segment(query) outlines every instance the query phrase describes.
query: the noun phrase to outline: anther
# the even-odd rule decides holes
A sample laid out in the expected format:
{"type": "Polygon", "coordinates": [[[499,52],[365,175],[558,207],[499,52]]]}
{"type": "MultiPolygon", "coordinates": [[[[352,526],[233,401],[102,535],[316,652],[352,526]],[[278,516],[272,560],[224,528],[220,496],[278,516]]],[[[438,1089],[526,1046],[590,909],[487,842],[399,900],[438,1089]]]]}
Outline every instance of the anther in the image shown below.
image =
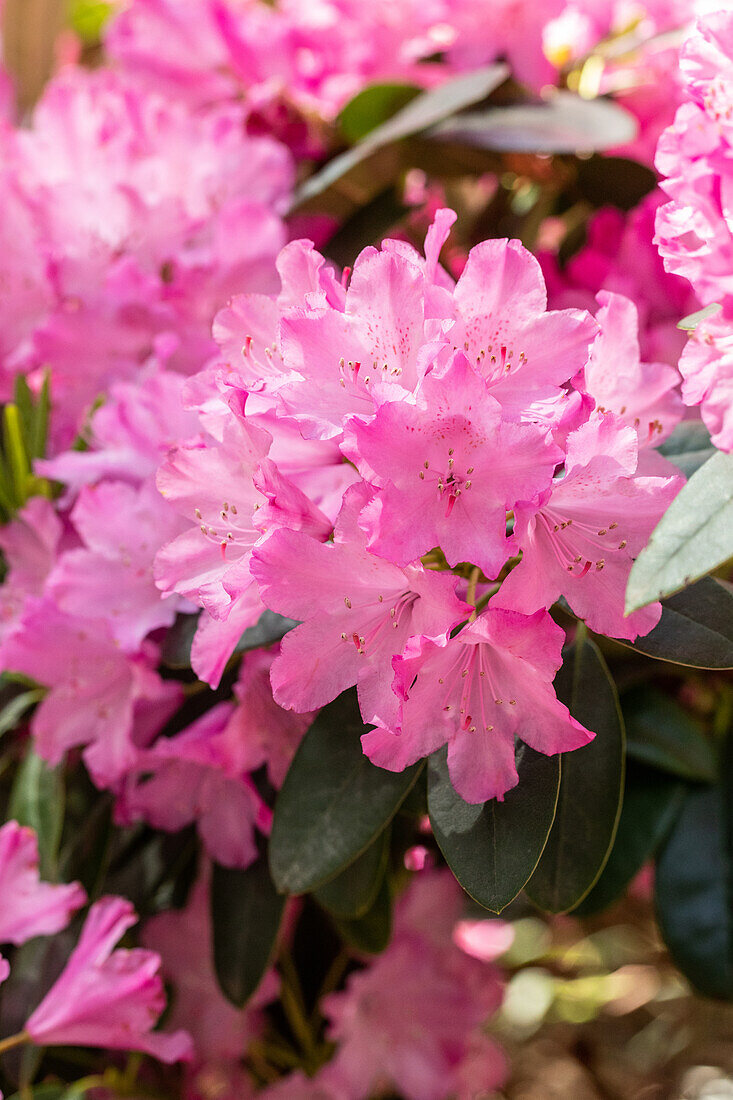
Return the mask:
{"type": "Polygon", "coordinates": [[[344,597],[344,601],[345,605],[350,610],[352,606],[351,601],[348,597],[344,597]]]}

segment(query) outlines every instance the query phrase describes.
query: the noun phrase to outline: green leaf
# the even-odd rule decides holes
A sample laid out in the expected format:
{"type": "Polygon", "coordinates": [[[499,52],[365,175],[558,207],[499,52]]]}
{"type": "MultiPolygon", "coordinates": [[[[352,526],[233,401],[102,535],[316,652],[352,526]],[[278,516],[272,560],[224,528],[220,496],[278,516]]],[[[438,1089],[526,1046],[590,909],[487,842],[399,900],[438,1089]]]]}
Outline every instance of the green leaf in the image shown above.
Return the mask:
{"type": "Polygon", "coordinates": [[[701,421],[683,421],[656,450],[681,470],[688,479],[711,457],[715,454],[716,450],[711,442],[709,432],[701,421]]]}
{"type": "Polygon", "coordinates": [[[372,130],[362,142],[332,160],[303,184],[296,193],[292,205],[292,210],[322,194],[348,172],[380,149],[412,135],[420,133],[453,114],[486,98],[508,77],[510,71],[504,64],[493,64],[459,76],[420,94],[383,124],[372,130]]]}
{"type": "Polygon", "coordinates": [[[729,762],[724,777],[718,786],[696,788],[689,791],[677,820],[657,860],[655,879],[655,900],[660,930],[674,962],[697,990],[707,996],[733,1001],[733,907],[730,902],[733,891],[733,854],[731,810],[733,803],[729,762]]]}
{"type": "Polygon", "coordinates": [[[297,894],[316,889],[332,879],[364,852],[396,813],[418,776],[421,763],[397,774],[379,769],[364,756],[359,738],[368,728],[361,721],[355,691],[350,689],[322,710],[300,744],[276,802],[270,844],[270,864],[274,881],[279,891],[297,894]]]}
{"type": "Polygon", "coordinates": [[[161,663],[167,667],[174,669],[187,669],[191,667],[191,648],[198,624],[199,614],[188,614],[178,613],[172,626],[167,632],[161,648],[161,663]]]}
{"type": "Polygon", "coordinates": [[[604,870],[592,890],[573,912],[573,916],[589,916],[604,910],[624,895],[629,884],[645,864],[652,858],[672,827],[681,809],[687,789],[684,783],[670,776],[661,775],[655,770],[630,762],[627,767],[623,806],[614,844],[604,870]]]}
{"type": "Polygon", "coordinates": [[[583,900],[599,878],[612,848],[621,810],[624,780],[624,726],[615,686],[597,646],[583,639],[565,651],[565,660],[555,682],[558,698],[565,703],[576,720],[597,735],[590,744],[562,755],[562,776],[555,820],[538,866],[526,888],[527,895],[541,909],[556,913],[571,910],[583,900]]]}
{"type": "Polygon", "coordinates": [[[286,898],[276,892],[269,873],[266,858],[261,858],[247,869],[227,868],[214,863],[211,886],[211,904],[214,964],[219,985],[226,998],[237,1007],[243,1007],[258,987],[273,958],[286,898]]]}
{"type": "Polygon", "coordinates": [[[703,308],[688,315],[678,322],[677,328],[689,332],[694,331],[699,324],[710,317],[718,313],[722,308],[721,303],[711,303],[703,308]]]}
{"type": "Polygon", "coordinates": [[[387,867],[389,852],[390,829],[388,827],[366,850],[362,855],[347,867],[335,878],[314,892],[315,899],[335,917],[342,920],[357,920],[365,915],[375,902],[387,867]]]}
{"type": "Polygon", "coordinates": [[[560,784],[560,755],[547,757],[520,743],[517,752],[518,785],[507,793],[503,802],[491,800],[481,805],[467,804],[455,791],[449,777],[445,749],[430,757],[428,775],[428,801],[431,823],[436,840],[456,879],[471,897],[485,908],[498,914],[514,899],[530,878],[540,859],[554,820],[560,784]]]}
{"type": "Polygon", "coordinates": [[[390,229],[405,215],[407,208],[400,200],[394,187],[389,187],[381,192],[372,200],[359,208],[340,228],[329,241],[323,250],[326,256],[342,267],[346,267],[363,248],[380,242],[390,229]]]}
{"type": "Polygon", "coordinates": [[[0,711],[0,736],[17,728],[27,711],[44,696],[44,692],[41,688],[23,692],[13,697],[0,711]]]}
{"type": "Polygon", "coordinates": [[[378,126],[394,116],[397,111],[403,108],[412,100],[421,94],[420,88],[413,84],[393,82],[373,84],[363,89],[351,100],[346,104],[337,117],[336,122],[345,140],[351,144],[358,142],[378,126]]]}
{"type": "Polygon", "coordinates": [[[686,589],[663,601],[662,617],[656,627],[646,636],[637,638],[633,643],[626,640],[616,639],[622,644],[654,658],[690,667],[712,669],[733,669],[733,592],[728,584],[712,578],[704,578],[686,589]]]}
{"type": "Polygon", "coordinates": [[[241,653],[260,648],[267,647],[281,640],[284,635],[298,625],[298,621],[279,615],[266,608],[255,625],[245,630],[235,648],[235,653],[241,653]]]}
{"type": "Polygon", "coordinates": [[[652,602],[673,594],[726,562],[733,554],[733,455],[717,452],[691,478],[671,504],[652,534],[651,539],[632,567],[626,594],[626,612],[631,612],[652,602]]]}
{"type": "Polygon", "coordinates": [[[44,878],[54,879],[56,875],[57,860],[64,819],[64,783],[62,766],[52,768],[29,747],[18,771],[10,795],[7,817],[35,830],[38,837],[41,871],[44,878]]]}
{"type": "Polygon", "coordinates": [[[577,181],[577,188],[581,196],[597,207],[612,205],[627,212],[637,206],[647,194],[655,189],[657,181],[656,173],[650,168],[635,161],[623,157],[595,155],[587,159],[579,160],[576,167],[577,181]]]}
{"type": "Polygon", "coordinates": [[[645,686],[633,689],[625,694],[623,700],[623,711],[626,728],[628,755],[639,761],[688,780],[702,782],[715,782],[718,774],[718,761],[712,744],[705,736],[700,725],[668,695],[654,687],[645,686]]]}
{"type": "Polygon", "coordinates": [[[634,117],[612,101],[600,98],[588,100],[567,91],[555,91],[543,102],[494,107],[478,112],[466,114],[435,127],[430,135],[494,151],[554,154],[598,151],[627,143],[635,138],[638,128],[634,117]]]}
{"type": "Polygon", "coordinates": [[[379,891],[373,905],[365,915],[358,919],[348,921],[334,920],[337,929],[348,944],[359,951],[376,954],[384,950],[389,944],[392,928],[392,902],[389,878],[385,875],[382,879],[379,891]]]}
{"type": "Polygon", "coordinates": [[[65,1084],[59,1084],[50,1083],[46,1084],[34,1085],[21,1092],[15,1093],[8,1100],[71,1100],[81,1095],[77,1092],[69,1092],[69,1087],[65,1084]]]}

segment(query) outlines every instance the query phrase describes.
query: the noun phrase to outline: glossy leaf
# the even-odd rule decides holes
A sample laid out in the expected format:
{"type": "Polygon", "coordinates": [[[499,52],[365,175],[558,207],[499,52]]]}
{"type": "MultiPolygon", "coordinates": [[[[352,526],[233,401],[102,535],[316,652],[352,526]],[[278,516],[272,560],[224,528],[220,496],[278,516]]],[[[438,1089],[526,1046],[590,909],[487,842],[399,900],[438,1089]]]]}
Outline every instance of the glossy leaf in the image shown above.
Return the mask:
{"type": "Polygon", "coordinates": [[[38,837],[41,870],[43,877],[54,878],[64,819],[64,783],[62,766],[51,767],[29,747],[17,773],[10,796],[7,817],[34,829],[38,837]]]}
{"type": "Polygon", "coordinates": [[[378,894],[371,908],[359,919],[350,921],[336,920],[334,922],[338,930],[349,945],[359,951],[375,954],[384,950],[389,944],[392,928],[392,899],[388,876],[383,876],[378,894]]]}
{"type": "Polygon", "coordinates": [[[342,871],[337,877],[314,892],[315,899],[335,917],[344,920],[356,920],[364,916],[375,902],[386,870],[388,860],[390,831],[389,827],[371,844],[361,856],[342,871]]]}
{"type": "Polygon", "coordinates": [[[171,627],[167,632],[161,647],[161,661],[166,667],[174,669],[183,669],[190,668],[191,662],[191,647],[198,623],[199,614],[185,614],[179,613],[171,627]]]}
{"type": "Polygon", "coordinates": [[[272,961],[285,902],[284,897],[276,892],[270,876],[266,859],[262,858],[247,869],[226,868],[214,863],[211,886],[211,903],[214,965],[221,990],[230,1002],[241,1008],[255,992],[272,961]]]}
{"type": "Polygon", "coordinates": [[[652,858],[668,834],[681,810],[687,788],[680,780],[630,761],[627,767],[623,806],[614,844],[603,872],[592,890],[573,912],[574,916],[587,916],[603,911],[624,895],[628,886],[645,864],[652,858]]]}
{"type": "Polygon", "coordinates": [[[362,753],[360,737],[367,729],[362,722],[354,689],[350,690],[322,710],[300,744],[276,802],[270,844],[270,863],[274,881],[280,891],[297,894],[316,889],[332,879],[362,854],[393,817],[416,780],[422,765],[418,764],[402,772],[394,773],[375,767],[362,753]]]}
{"type": "Polygon", "coordinates": [[[44,693],[43,689],[33,689],[16,695],[5,704],[0,711],[0,736],[15,729],[19,726],[28,710],[43,697],[44,693]]]}
{"type": "Polygon", "coordinates": [[[639,761],[688,780],[702,782],[715,782],[718,772],[717,757],[710,740],[706,738],[699,724],[667,694],[651,686],[645,686],[629,691],[623,697],[623,711],[626,728],[628,755],[639,761]]]}
{"type": "Polygon", "coordinates": [[[632,567],[626,594],[626,611],[630,612],[649,603],[673,594],[726,562],[733,554],[733,455],[716,452],[690,479],[672,503],[652,534],[649,542],[632,567]]]}
{"type": "Polygon", "coordinates": [[[383,147],[424,131],[461,110],[483,100],[507,78],[509,71],[504,64],[493,64],[456,77],[420,94],[383,124],[370,132],[362,142],[332,160],[322,169],[306,181],[296,193],[292,205],[293,209],[322,194],[348,172],[383,147]]]}
{"type": "Polygon", "coordinates": [[[436,840],[454,875],[466,892],[483,907],[498,914],[514,899],[528,881],[539,861],[553,823],[560,784],[560,756],[547,757],[520,743],[517,752],[518,785],[507,793],[503,802],[491,800],[481,805],[469,805],[455,791],[449,777],[445,749],[430,757],[428,772],[428,803],[431,822],[436,840]]]}
{"type": "Polygon", "coordinates": [[[628,143],[637,135],[637,125],[633,116],[616,104],[606,99],[587,100],[566,91],[556,91],[543,102],[489,108],[480,112],[470,113],[436,127],[432,132],[436,136],[494,151],[554,154],[597,151],[628,143]]]}
{"type": "Polygon", "coordinates": [[[731,810],[733,800],[729,774],[718,786],[696,788],[689,791],[677,820],[657,860],[655,879],[655,899],[660,930],[674,962],[698,991],[711,997],[733,1000],[733,907],[730,900],[733,887],[733,852],[731,810]]]}
{"type": "Polygon", "coordinates": [[[244,631],[235,649],[236,653],[246,652],[251,650],[270,646],[281,640],[284,635],[298,625],[297,621],[284,617],[266,608],[256,624],[244,631]]]}
{"type": "Polygon", "coordinates": [[[715,449],[711,442],[710,435],[702,421],[684,421],[677,426],[669,437],[656,449],[689,478],[711,457],[715,454],[715,449]]]}
{"type": "Polygon", "coordinates": [[[730,585],[712,578],[704,578],[693,585],[663,601],[662,617],[652,632],[631,642],[620,640],[622,644],[655,658],[696,668],[733,669],[733,591],[730,585]]]}
{"type": "Polygon", "coordinates": [[[562,755],[562,775],[556,816],[542,857],[526,888],[527,895],[541,909],[555,913],[571,910],[585,898],[601,875],[613,844],[621,810],[624,779],[624,727],[615,686],[598,648],[590,641],[580,641],[566,650],[564,663],[555,680],[557,694],[577,720],[597,735],[589,745],[562,755]]]}
{"type": "Polygon", "coordinates": [[[412,84],[394,82],[373,84],[363,89],[351,100],[346,104],[337,117],[337,124],[344,138],[351,144],[358,142],[379,125],[384,123],[420,94],[420,88],[412,84]]]}

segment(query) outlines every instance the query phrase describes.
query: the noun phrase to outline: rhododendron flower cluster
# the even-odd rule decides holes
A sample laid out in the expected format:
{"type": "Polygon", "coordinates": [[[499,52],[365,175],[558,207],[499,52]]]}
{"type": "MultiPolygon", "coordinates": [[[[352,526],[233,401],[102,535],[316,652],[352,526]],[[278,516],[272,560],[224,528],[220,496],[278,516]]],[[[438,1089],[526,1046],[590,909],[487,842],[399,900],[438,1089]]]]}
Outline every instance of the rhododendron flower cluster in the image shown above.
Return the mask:
{"type": "Polygon", "coordinates": [[[363,717],[377,728],[363,739],[366,754],[380,766],[398,771],[446,743],[455,788],[470,802],[501,796],[516,783],[514,736],[549,754],[578,748],[592,738],[555,698],[551,682],[560,662],[563,634],[546,613],[560,595],[597,632],[629,638],[650,631],[662,613],[658,604],[625,619],[622,602],[630,565],[681,484],[673,470],[646,472],[642,447],[667,435],[678,418],[668,366],[646,367],[648,381],[639,386],[638,352],[623,356],[630,373],[623,380],[613,374],[619,345],[637,325],[632,306],[617,295],[603,299],[598,323],[582,310],[547,311],[543,278],[535,259],[516,242],[490,241],[475,247],[455,285],[436,263],[454,215],[442,209],[427,236],[424,257],[392,240],[357,257],[347,286],[341,285],[308,243],[295,242],[280,257],[282,288],[278,298],[238,297],[219,323],[223,357],[191,391],[206,435],[172,451],[157,477],[160,490],[192,524],[158,554],[156,573],[161,590],[177,592],[205,608],[193,651],[194,669],[215,684],[240,634],[266,607],[302,623],[286,637],[271,670],[275,700],[300,713],[322,706],[356,683],[363,717]],[[298,466],[277,463],[296,427],[300,433],[298,466]],[[303,277],[297,305],[291,278],[303,277]],[[338,477],[346,487],[339,504],[334,491],[338,477]]]}

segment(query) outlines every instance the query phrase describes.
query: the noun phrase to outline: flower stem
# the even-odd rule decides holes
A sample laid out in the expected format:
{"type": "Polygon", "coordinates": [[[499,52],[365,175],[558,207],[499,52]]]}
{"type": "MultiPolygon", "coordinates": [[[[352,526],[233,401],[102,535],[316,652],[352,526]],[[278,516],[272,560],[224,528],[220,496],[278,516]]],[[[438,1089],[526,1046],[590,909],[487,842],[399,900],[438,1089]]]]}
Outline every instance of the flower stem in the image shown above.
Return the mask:
{"type": "Polygon", "coordinates": [[[474,622],[477,616],[476,599],[476,592],[478,580],[481,572],[478,566],[473,566],[468,583],[467,596],[466,602],[474,607],[469,618],[469,622],[474,622]]]}
{"type": "Polygon", "coordinates": [[[25,1030],[0,1041],[0,1056],[10,1050],[23,1045],[32,1041],[29,1033],[25,1030]]]}

